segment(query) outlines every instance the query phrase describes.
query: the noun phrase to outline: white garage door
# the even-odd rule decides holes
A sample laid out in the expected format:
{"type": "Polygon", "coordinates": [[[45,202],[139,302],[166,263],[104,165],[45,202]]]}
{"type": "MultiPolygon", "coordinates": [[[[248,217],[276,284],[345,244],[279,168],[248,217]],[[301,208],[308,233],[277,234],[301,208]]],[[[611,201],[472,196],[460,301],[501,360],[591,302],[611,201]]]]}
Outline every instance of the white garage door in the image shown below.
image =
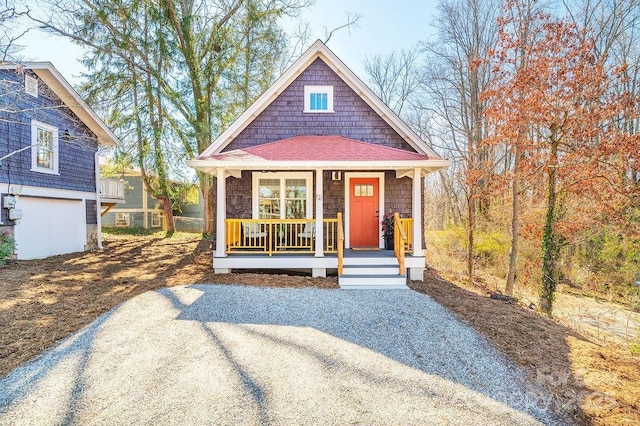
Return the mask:
{"type": "Polygon", "coordinates": [[[33,259],[74,252],[83,251],[86,238],[85,212],[82,201],[24,197],[20,196],[17,208],[23,211],[23,217],[15,227],[16,249],[18,259],[33,259]]]}

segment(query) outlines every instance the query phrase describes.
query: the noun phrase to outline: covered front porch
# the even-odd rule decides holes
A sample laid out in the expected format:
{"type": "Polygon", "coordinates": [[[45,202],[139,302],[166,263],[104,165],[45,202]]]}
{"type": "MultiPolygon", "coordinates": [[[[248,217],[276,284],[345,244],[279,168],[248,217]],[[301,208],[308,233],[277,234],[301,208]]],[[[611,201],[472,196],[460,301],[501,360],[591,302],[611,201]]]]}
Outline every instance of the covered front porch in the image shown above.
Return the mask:
{"type": "Polygon", "coordinates": [[[216,227],[213,264],[216,273],[226,273],[233,269],[289,269],[310,271],[313,276],[324,276],[335,271],[342,277],[346,260],[352,256],[362,262],[364,257],[370,257],[370,266],[378,265],[381,258],[391,258],[399,276],[421,279],[425,264],[422,237],[422,221],[413,219],[422,217],[422,179],[424,172],[420,167],[397,178],[397,171],[329,170],[322,169],[289,171],[247,170],[233,172],[219,167],[216,171],[216,227]],[[392,250],[385,250],[385,241],[380,223],[385,211],[393,213],[394,240],[392,250]],[[373,199],[368,214],[362,206],[355,208],[354,201],[359,190],[362,199],[369,197],[373,199]],[[267,188],[276,179],[281,179],[281,201],[267,188]],[[230,187],[233,193],[254,194],[247,200],[238,200],[237,196],[229,193],[230,187]],[[372,228],[368,242],[359,234],[366,227],[372,228]],[[288,188],[290,184],[297,187],[293,196],[288,188]],[[245,184],[244,191],[236,187],[245,184]],[[238,202],[246,207],[238,209],[238,202]]]}
{"type": "Polygon", "coordinates": [[[214,175],[215,225],[213,264],[216,273],[226,273],[233,269],[293,269],[310,271],[313,276],[326,276],[328,271],[336,270],[341,278],[348,275],[353,283],[379,269],[388,277],[421,280],[425,265],[422,227],[423,205],[422,196],[424,176],[443,167],[446,161],[407,151],[332,136],[298,137],[252,147],[200,157],[189,162],[192,167],[214,175]],[[382,256],[355,257],[351,260],[343,254],[350,248],[372,252],[386,249],[381,221],[385,213],[394,215],[391,224],[394,236],[391,260],[381,261],[382,256]]]}

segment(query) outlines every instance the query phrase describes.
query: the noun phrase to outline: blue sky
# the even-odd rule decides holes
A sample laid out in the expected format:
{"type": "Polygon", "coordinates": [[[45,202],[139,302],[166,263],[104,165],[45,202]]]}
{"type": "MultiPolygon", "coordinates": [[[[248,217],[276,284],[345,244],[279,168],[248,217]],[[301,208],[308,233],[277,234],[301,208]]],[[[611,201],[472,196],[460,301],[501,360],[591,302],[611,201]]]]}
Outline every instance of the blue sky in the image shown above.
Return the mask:
{"type": "MultiPolygon", "coordinates": [[[[333,28],[344,23],[346,19],[346,12],[362,14],[359,26],[348,31],[344,30],[333,35],[328,45],[359,77],[364,77],[362,63],[366,56],[388,53],[395,49],[410,48],[420,41],[428,38],[434,32],[430,24],[435,12],[436,2],[415,0],[378,1],[374,0],[316,0],[316,4],[304,12],[303,19],[310,22],[314,37],[311,43],[317,38],[324,38],[324,28],[333,28]]],[[[66,40],[45,34],[38,30],[31,30],[19,43],[26,46],[22,53],[27,60],[50,61],[61,72],[70,83],[74,84],[78,83],[78,76],[83,69],[79,61],[82,55],[82,49],[66,40]]]]}

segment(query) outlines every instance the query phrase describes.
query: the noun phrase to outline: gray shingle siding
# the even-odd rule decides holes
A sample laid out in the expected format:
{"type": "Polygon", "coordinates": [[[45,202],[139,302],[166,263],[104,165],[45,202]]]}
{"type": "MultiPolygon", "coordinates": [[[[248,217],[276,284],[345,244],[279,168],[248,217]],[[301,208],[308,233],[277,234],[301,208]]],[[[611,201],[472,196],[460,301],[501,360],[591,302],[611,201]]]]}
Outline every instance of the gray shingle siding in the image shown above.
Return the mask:
{"type": "Polygon", "coordinates": [[[31,121],[36,120],[58,128],[58,175],[47,174],[31,171],[31,150],[26,150],[3,161],[0,171],[0,182],[75,191],[95,192],[94,154],[97,149],[97,138],[75,115],[43,82],[39,80],[39,94],[37,98],[24,94],[24,77],[11,70],[0,70],[0,157],[31,144],[31,121]]]}
{"type": "Polygon", "coordinates": [[[412,151],[416,151],[330,68],[322,60],[318,58],[227,146],[224,151],[244,148],[300,135],[338,135],[362,141],[412,151]],[[333,85],[334,113],[304,113],[304,85],[333,85]]]}
{"type": "Polygon", "coordinates": [[[86,200],[85,202],[86,214],[86,224],[97,224],[97,216],[96,201],[94,200],[86,200]]]}

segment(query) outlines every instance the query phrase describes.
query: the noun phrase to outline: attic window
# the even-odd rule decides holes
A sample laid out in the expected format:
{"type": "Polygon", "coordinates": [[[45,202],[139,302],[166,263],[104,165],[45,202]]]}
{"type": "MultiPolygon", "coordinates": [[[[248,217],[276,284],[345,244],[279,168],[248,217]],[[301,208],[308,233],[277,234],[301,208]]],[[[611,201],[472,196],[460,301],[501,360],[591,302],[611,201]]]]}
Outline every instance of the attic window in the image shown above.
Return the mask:
{"type": "Polygon", "coordinates": [[[38,96],[38,83],[37,79],[28,75],[25,75],[25,93],[32,96],[37,98],[38,96]]]}
{"type": "Polygon", "coordinates": [[[333,86],[304,86],[304,113],[330,113],[334,112],[333,107],[333,86]]]}

